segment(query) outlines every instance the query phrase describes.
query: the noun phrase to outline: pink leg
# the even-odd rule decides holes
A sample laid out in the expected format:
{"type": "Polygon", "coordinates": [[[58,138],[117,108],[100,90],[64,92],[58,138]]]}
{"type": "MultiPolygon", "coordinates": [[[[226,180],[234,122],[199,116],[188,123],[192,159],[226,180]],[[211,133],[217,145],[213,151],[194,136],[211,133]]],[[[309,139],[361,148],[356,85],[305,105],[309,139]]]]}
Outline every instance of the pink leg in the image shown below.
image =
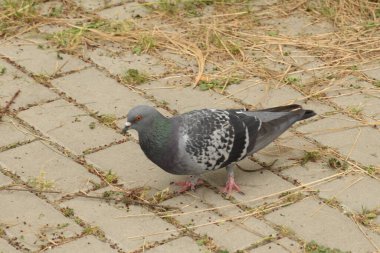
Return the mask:
{"type": "Polygon", "coordinates": [[[228,195],[229,195],[235,190],[240,193],[243,193],[238,185],[235,183],[233,169],[233,165],[229,165],[225,168],[227,169],[228,177],[225,187],[222,192],[227,194],[228,195]]]}
{"type": "Polygon", "coordinates": [[[189,180],[177,182],[175,184],[182,187],[181,188],[179,191],[181,193],[185,192],[189,190],[195,190],[195,188],[198,184],[199,185],[203,184],[203,180],[198,177],[200,176],[190,176],[189,180]]]}
{"type": "Polygon", "coordinates": [[[235,190],[239,192],[241,192],[241,191],[240,187],[236,184],[233,176],[228,176],[228,180],[227,181],[224,190],[223,188],[223,193],[229,194],[228,195],[232,193],[233,190],[235,190]]]}

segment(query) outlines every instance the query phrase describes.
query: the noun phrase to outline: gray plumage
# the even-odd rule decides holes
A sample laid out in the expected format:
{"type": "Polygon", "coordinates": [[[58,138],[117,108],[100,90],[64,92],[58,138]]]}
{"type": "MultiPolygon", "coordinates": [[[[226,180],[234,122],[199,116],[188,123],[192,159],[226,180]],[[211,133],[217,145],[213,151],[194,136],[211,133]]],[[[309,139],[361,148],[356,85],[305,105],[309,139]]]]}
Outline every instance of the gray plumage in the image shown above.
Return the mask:
{"type": "Polygon", "coordinates": [[[125,131],[130,128],[137,130],[141,147],[147,157],[160,167],[169,173],[187,175],[199,175],[205,172],[222,168],[232,164],[258,151],[268,145],[296,122],[314,116],[314,112],[310,110],[304,110],[298,105],[293,105],[278,107],[255,111],[235,110],[223,110],[207,109],[191,111],[171,118],[166,118],[153,107],[140,105],[135,107],[128,113],[125,131]]]}

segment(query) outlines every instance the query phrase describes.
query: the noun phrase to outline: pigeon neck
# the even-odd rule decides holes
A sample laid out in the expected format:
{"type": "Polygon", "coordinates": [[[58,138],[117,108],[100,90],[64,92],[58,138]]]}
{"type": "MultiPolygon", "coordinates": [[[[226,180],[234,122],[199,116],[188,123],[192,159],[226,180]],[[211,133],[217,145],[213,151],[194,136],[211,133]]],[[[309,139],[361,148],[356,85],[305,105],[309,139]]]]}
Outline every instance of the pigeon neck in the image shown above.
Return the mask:
{"type": "Polygon", "coordinates": [[[152,122],[151,127],[139,132],[139,139],[141,147],[144,152],[147,156],[149,158],[160,167],[165,166],[163,165],[165,156],[169,143],[172,129],[172,125],[170,120],[159,114],[152,122]]]}

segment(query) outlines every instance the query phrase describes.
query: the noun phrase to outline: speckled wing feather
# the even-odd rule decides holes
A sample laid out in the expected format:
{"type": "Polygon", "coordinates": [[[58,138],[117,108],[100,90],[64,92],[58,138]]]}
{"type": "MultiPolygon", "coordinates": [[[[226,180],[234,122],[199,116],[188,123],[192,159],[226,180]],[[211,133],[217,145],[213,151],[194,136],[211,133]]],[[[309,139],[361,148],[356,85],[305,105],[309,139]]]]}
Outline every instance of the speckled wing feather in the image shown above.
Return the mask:
{"type": "Polygon", "coordinates": [[[182,114],[179,127],[179,135],[182,141],[183,147],[179,147],[184,154],[181,158],[187,155],[188,166],[199,172],[209,170],[214,170],[224,167],[233,162],[243,159],[253,147],[255,138],[260,125],[260,120],[256,117],[251,117],[232,110],[213,110],[205,109],[182,114]]]}

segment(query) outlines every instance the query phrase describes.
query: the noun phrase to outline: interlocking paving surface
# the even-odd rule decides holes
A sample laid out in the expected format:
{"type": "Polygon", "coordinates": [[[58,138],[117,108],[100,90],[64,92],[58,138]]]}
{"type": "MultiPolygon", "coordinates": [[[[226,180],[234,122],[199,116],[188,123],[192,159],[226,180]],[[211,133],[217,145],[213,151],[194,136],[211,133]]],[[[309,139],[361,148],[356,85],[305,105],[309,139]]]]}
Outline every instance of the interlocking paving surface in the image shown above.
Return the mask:
{"type": "MultiPolygon", "coordinates": [[[[41,15],[48,20],[22,32],[0,37],[0,104],[3,109],[18,89],[22,91],[0,121],[0,253],[21,252],[136,252],[162,253],[173,252],[191,253],[202,252],[323,252],[324,247],[343,252],[380,252],[380,132],[378,127],[380,116],[380,4],[372,3],[376,22],[352,26],[364,37],[350,42],[344,50],[335,50],[343,43],[336,43],[349,25],[338,19],[329,18],[332,10],[309,1],[287,1],[265,0],[239,1],[183,1],[178,5],[171,1],[80,0],[64,1],[35,1],[34,15],[41,15]],[[123,136],[120,132],[129,109],[138,104],[154,105],[166,116],[201,108],[259,108],[289,104],[295,102],[317,112],[318,116],[296,125],[275,142],[252,157],[239,162],[235,170],[235,177],[245,194],[223,195],[220,191],[226,177],[225,169],[203,175],[205,183],[193,192],[179,193],[175,182],[186,178],[168,174],[147,159],[139,147],[136,132],[123,136]],[[251,25],[240,25],[239,16],[251,21],[251,25]],[[198,34],[207,34],[207,38],[193,38],[198,34]],[[99,22],[85,26],[87,19],[99,22]],[[126,40],[118,34],[127,31],[126,40]],[[365,38],[371,41],[365,51],[365,38]]],[[[3,17],[13,17],[31,6],[26,6],[3,17]]],[[[9,1],[0,1],[3,10],[10,7],[9,1]]],[[[314,1],[321,4],[330,1],[314,1]]]]}

